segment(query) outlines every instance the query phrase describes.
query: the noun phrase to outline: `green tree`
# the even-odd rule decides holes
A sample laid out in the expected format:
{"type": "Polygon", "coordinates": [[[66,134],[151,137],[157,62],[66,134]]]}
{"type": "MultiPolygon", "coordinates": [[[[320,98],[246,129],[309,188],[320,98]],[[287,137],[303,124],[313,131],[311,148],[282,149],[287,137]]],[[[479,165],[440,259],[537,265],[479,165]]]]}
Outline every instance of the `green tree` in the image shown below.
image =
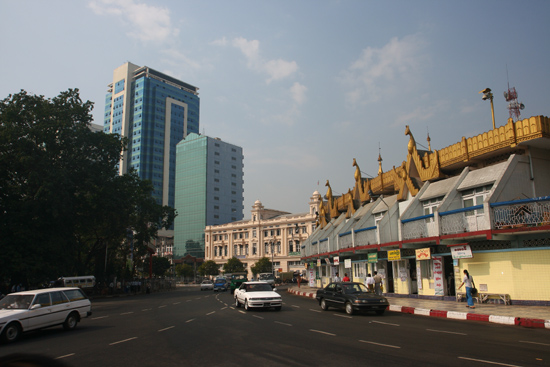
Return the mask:
{"type": "Polygon", "coordinates": [[[168,269],[170,269],[170,263],[168,259],[163,257],[155,256],[153,257],[152,258],[152,270],[154,275],[159,276],[159,277],[164,276],[168,269]]]}
{"type": "Polygon", "coordinates": [[[223,269],[225,273],[245,272],[245,267],[243,263],[238,259],[236,257],[232,257],[223,265],[223,269]]]}
{"type": "Polygon", "coordinates": [[[198,271],[201,276],[217,276],[219,273],[219,268],[215,261],[211,260],[209,260],[200,265],[198,271]]]}
{"type": "Polygon", "coordinates": [[[254,275],[256,275],[262,273],[271,273],[273,268],[272,267],[272,263],[267,257],[263,257],[257,261],[251,268],[252,271],[254,275]]]}
{"type": "Polygon", "coordinates": [[[115,134],[94,133],[90,129],[92,102],[81,102],[77,89],[64,92],[52,99],[28,94],[24,91],[9,96],[0,102],[0,201],[0,247],[2,251],[0,258],[0,281],[33,285],[62,276],[81,275],[92,273],[100,280],[105,271],[122,275],[131,244],[126,240],[128,228],[134,233],[134,256],[140,256],[146,252],[146,243],[155,236],[159,228],[170,226],[176,214],[173,209],[156,204],[151,198],[152,184],[142,180],[133,172],[119,177],[117,166],[128,141],[115,134]]]}
{"type": "Polygon", "coordinates": [[[186,278],[190,278],[194,276],[194,271],[192,266],[188,264],[180,264],[176,265],[176,272],[177,276],[186,278]]]}

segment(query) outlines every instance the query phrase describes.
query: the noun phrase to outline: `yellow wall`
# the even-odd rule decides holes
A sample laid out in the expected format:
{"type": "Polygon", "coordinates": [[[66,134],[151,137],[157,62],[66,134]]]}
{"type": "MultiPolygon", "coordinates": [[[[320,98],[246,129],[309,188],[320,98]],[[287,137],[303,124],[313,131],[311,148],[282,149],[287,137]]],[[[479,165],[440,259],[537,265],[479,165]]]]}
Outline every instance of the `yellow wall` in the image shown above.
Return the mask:
{"type": "Polygon", "coordinates": [[[523,300],[546,301],[550,300],[550,250],[533,250],[529,251],[517,251],[490,253],[474,253],[473,259],[461,259],[459,262],[461,278],[456,280],[457,287],[462,283],[463,271],[466,268],[473,278],[478,291],[482,284],[487,284],[487,293],[508,293],[512,300],[523,300]]]}

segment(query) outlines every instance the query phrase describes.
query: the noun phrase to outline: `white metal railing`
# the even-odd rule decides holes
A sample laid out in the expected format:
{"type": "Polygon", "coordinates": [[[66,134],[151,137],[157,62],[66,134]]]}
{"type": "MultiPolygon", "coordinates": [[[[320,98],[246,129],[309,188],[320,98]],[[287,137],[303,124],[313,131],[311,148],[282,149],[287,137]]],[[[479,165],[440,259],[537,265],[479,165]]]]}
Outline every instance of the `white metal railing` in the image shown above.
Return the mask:
{"type": "Polygon", "coordinates": [[[541,198],[519,200],[506,202],[494,203],[490,205],[493,219],[493,227],[496,229],[503,229],[529,226],[550,225],[550,197],[539,197],[541,198]]]}
{"type": "Polygon", "coordinates": [[[355,242],[356,246],[363,246],[367,245],[378,244],[377,235],[377,227],[375,226],[367,228],[363,229],[357,230],[355,232],[355,242]]]}
{"type": "Polygon", "coordinates": [[[487,214],[483,212],[483,205],[478,205],[470,207],[446,212],[439,213],[441,222],[441,234],[445,235],[450,234],[473,232],[481,230],[488,229],[487,214]]]}

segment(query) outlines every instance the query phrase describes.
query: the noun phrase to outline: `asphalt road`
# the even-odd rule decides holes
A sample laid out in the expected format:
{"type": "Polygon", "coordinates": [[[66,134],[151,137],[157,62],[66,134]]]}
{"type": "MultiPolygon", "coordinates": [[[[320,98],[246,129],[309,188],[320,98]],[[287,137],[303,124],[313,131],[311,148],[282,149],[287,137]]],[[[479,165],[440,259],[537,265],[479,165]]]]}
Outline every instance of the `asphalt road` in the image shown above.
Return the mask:
{"type": "Polygon", "coordinates": [[[59,327],[28,333],[17,343],[0,345],[0,357],[15,353],[35,353],[53,358],[70,366],[94,367],[103,366],[351,366],[499,366],[550,366],[550,332],[545,329],[525,329],[503,325],[460,321],[389,312],[382,316],[370,314],[348,316],[345,312],[337,310],[322,311],[315,300],[291,295],[280,289],[284,302],[282,311],[264,310],[245,311],[234,307],[232,295],[228,293],[201,292],[198,288],[187,287],[170,292],[93,301],[93,315],[79,324],[75,331],[66,331],[59,327]]]}

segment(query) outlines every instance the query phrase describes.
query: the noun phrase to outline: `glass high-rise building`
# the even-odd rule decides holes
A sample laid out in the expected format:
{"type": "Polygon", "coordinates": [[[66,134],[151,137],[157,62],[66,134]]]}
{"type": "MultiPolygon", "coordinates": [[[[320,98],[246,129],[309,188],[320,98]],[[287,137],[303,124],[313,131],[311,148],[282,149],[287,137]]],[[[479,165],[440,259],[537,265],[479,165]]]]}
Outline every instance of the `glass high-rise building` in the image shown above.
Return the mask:
{"type": "Polygon", "coordinates": [[[218,139],[192,133],[177,144],[176,171],[176,188],[175,207],[178,213],[175,222],[173,255],[176,260],[188,254],[198,257],[204,257],[204,242],[205,227],[209,225],[216,225],[243,220],[243,153],[241,148],[218,139]]]}
{"type": "Polygon", "coordinates": [[[124,154],[119,166],[120,173],[124,174],[131,168],[136,170],[140,178],[150,180],[154,188],[153,196],[159,204],[175,207],[176,153],[176,145],[190,133],[199,133],[199,112],[200,102],[198,94],[198,88],[145,66],[141,67],[130,63],[126,63],[113,71],[113,81],[109,86],[105,101],[104,132],[117,134],[129,138],[128,149],[124,154]]]}

